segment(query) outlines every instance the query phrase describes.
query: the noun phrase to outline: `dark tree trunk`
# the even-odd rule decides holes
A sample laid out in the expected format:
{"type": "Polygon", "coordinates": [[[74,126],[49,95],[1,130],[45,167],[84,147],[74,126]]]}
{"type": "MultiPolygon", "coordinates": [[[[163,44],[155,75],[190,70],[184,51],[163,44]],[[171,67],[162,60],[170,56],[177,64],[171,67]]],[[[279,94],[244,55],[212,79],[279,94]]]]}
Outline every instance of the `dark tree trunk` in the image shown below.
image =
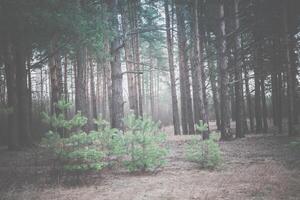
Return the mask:
{"type": "Polygon", "coordinates": [[[187,63],[186,46],[186,37],[184,17],[184,8],[181,1],[177,0],[176,3],[177,28],[178,40],[179,58],[180,80],[181,105],[182,130],[183,134],[194,134],[194,125],[193,114],[191,97],[190,86],[189,75],[189,71],[187,63]]]}
{"type": "MultiPolygon", "coordinates": [[[[139,115],[138,107],[137,88],[136,83],[137,85],[136,77],[134,73],[128,73],[127,74],[128,89],[129,99],[129,108],[133,110],[135,117],[139,115]]],[[[125,41],[124,49],[125,51],[126,69],[128,72],[132,72],[135,71],[134,61],[133,54],[133,38],[131,37],[126,40],[125,41]]],[[[132,25],[130,22],[132,15],[132,8],[130,2],[128,2],[128,14],[123,9],[122,16],[122,24],[123,34],[126,35],[129,31],[133,31],[132,29],[132,25]]]]}
{"type": "MultiPolygon", "coordinates": [[[[97,100],[95,92],[95,82],[94,73],[95,73],[93,60],[91,58],[89,63],[90,65],[90,91],[91,99],[92,117],[93,119],[97,119],[98,118],[97,113],[98,113],[97,110],[97,100]]],[[[96,125],[94,123],[94,129],[97,129],[96,125]]]]}
{"type": "MultiPolygon", "coordinates": [[[[190,5],[191,19],[191,25],[190,23],[191,29],[191,59],[192,77],[193,95],[194,115],[194,119],[197,124],[202,120],[203,122],[207,123],[207,119],[204,107],[203,90],[203,82],[202,78],[204,77],[202,68],[203,68],[203,54],[199,52],[200,49],[198,43],[199,45],[199,40],[203,39],[202,37],[198,37],[200,36],[198,26],[198,22],[199,18],[198,14],[198,2],[196,1],[192,1],[190,5]]],[[[203,133],[203,137],[204,139],[208,139],[208,133],[203,133]]],[[[201,50],[202,52],[202,47],[201,50]]]]}
{"type": "Polygon", "coordinates": [[[17,67],[15,62],[14,64],[14,58],[15,60],[13,45],[8,43],[8,40],[6,46],[6,48],[4,51],[4,55],[5,69],[7,81],[7,105],[11,110],[8,115],[8,130],[7,134],[8,142],[8,149],[11,150],[16,150],[18,149],[20,144],[19,131],[19,119],[18,115],[19,111],[19,105],[18,107],[19,101],[17,91],[17,67]]]}
{"type": "Polygon", "coordinates": [[[206,40],[205,44],[206,54],[208,58],[207,60],[209,71],[209,78],[211,86],[212,94],[213,98],[213,102],[216,120],[216,125],[218,130],[220,130],[221,126],[220,116],[220,112],[219,97],[217,83],[217,69],[214,63],[213,58],[213,53],[211,49],[210,44],[211,40],[210,33],[206,32],[206,40]]]}
{"type": "Polygon", "coordinates": [[[176,135],[180,135],[181,131],[180,130],[180,123],[179,114],[177,97],[176,88],[176,82],[174,61],[173,48],[173,43],[174,43],[170,28],[171,28],[170,21],[169,7],[168,4],[167,0],[165,0],[164,7],[165,7],[166,27],[167,38],[168,56],[169,66],[170,78],[171,86],[172,106],[173,118],[174,134],[176,135]]]}
{"type": "MultiPolygon", "coordinates": [[[[88,117],[89,117],[88,106],[88,100],[86,91],[87,85],[86,74],[87,76],[87,55],[86,48],[78,47],[76,54],[77,65],[76,68],[75,88],[76,110],[76,112],[81,112],[83,116],[88,117]]],[[[88,123],[84,128],[85,131],[88,131],[90,127],[88,127],[88,123]]]]}
{"type": "Polygon", "coordinates": [[[221,139],[223,140],[227,140],[231,138],[232,136],[230,128],[230,108],[229,93],[228,89],[229,83],[228,66],[226,52],[227,45],[225,36],[226,36],[225,28],[224,9],[224,0],[219,0],[219,17],[220,21],[219,28],[219,35],[218,56],[218,63],[219,73],[220,81],[219,79],[220,87],[220,96],[221,112],[220,117],[221,115],[221,139]]]}
{"type": "Polygon", "coordinates": [[[50,106],[51,114],[56,114],[57,116],[61,113],[60,111],[57,107],[56,105],[58,102],[62,97],[62,89],[60,84],[61,82],[60,80],[62,72],[61,63],[61,59],[60,54],[56,52],[57,50],[57,36],[56,37],[55,35],[50,43],[50,55],[52,55],[49,60],[49,68],[50,84],[51,102],[50,106]]]}
{"type": "Polygon", "coordinates": [[[118,1],[116,0],[111,0],[109,6],[110,4],[110,8],[112,11],[112,28],[116,35],[113,40],[111,44],[111,54],[113,58],[112,57],[111,64],[111,79],[112,83],[111,88],[111,111],[110,115],[111,119],[111,126],[118,129],[123,130],[124,126],[123,125],[124,109],[123,107],[124,103],[123,99],[122,74],[120,51],[119,31],[118,16],[118,1]]]}
{"type": "Polygon", "coordinates": [[[267,106],[265,92],[265,81],[263,77],[261,80],[261,89],[262,105],[262,110],[263,126],[263,132],[266,133],[268,132],[268,120],[267,122],[268,117],[267,106]]]}
{"type": "Polygon", "coordinates": [[[283,36],[284,44],[285,58],[287,69],[286,68],[287,74],[287,89],[288,117],[288,134],[291,136],[296,135],[296,132],[294,127],[295,119],[295,111],[296,113],[295,106],[295,95],[296,91],[295,90],[294,84],[293,73],[297,70],[293,69],[296,67],[292,64],[291,53],[291,37],[289,28],[288,11],[289,13],[288,6],[288,2],[284,2],[283,5],[283,28],[284,38],[283,36]]]}
{"type": "MultiPolygon", "coordinates": [[[[235,109],[236,115],[235,113],[236,123],[236,136],[237,138],[241,138],[245,136],[244,117],[244,99],[243,90],[242,69],[242,58],[241,53],[242,47],[241,42],[241,38],[240,34],[236,34],[235,39],[235,66],[234,70],[235,78],[235,109]]],[[[240,28],[239,11],[239,0],[234,0],[235,16],[235,30],[237,30],[240,28]]]]}
{"type": "Polygon", "coordinates": [[[253,112],[252,99],[250,91],[249,82],[249,76],[248,71],[246,67],[244,67],[245,86],[246,92],[246,97],[247,103],[248,113],[250,124],[250,128],[251,132],[254,132],[255,127],[254,124],[253,112]]]}

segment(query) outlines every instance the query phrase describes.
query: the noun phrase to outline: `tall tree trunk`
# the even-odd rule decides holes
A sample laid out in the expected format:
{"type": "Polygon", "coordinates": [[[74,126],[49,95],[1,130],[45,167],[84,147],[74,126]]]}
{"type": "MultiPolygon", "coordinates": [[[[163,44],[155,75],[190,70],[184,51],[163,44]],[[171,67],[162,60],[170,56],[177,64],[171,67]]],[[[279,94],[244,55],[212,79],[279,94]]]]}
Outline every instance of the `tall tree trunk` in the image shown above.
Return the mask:
{"type": "Polygon", "coordinates": [[[10,110],[11,110],[8,114],[8,130],[7,134],[8,142],[8,149],[11,150],[16,150],[18,149],[20,144],[19,131],[19,115],[18,117],[19,110],[19,101],[17,93],[17,67],[15,62],[14,61],[14,56],[13,45],[6,41],[7,43],[5,47],[4,54],[5,69],[7,81],[7,105],[10,110]]]}
{"type": "Polygon", "coordinates": [[[154,95],[155,95],[154,92],[154,77],[153,73],[154,69],[153,62],[152,49],[153,47],[150,43],[149,50],[149,65],[150,69],[149,76],[149,91],[150,99],[149,97],[150,101],[150,110],[151,116],[154,120],[155,115],[154,117],[155,112],[154,95]]]}
{"type": "Polygon", "coordinates": [[[263,126],[263,132],[266,133],[268,132],[268,124],[267,117],[268,119],[267,106],[265,92],[265,82],[264,78],[261,78],[261,89],[262,105],[262,110],[263,126]]]}
{"type": "Polygon", "coordinates": [[[180,80],[181,103],[181,108],[182,130],[183,134],[194,134],[195,130],[194,129],[194,125],[193,114],[191,97],[190,86],[189,75],[189,71],[187,63],[186,46],[186,36],[184,18],[184,8],[181,1],[180,0],[176,0],[176,5],[177,27],[178,40],[179,58],[180,80]]]}
{"type": "MultiPolygon", "coordinates": [[[[77,48],[76,57],[77,63],[76,70],[75,89],[76,108],[76,112],[81,112],[83,116],[88,117],[89,117],[88,104],[88,99],[86,91],[87,85],[86,74],[87,76],[87,60],[86,56],[87,56],[86,48],[84,47],[79,47],[77,48]]],[[[84,127],[85,132],[86,130],[87,132],[90,128],[88,124],[84,127]]]]}
{"type": "Polygon", "coordinates": [[[229,110],[230,104],[228,97],[229,94],[228,89],[229,83],[228,66],[226,52],[227,45],[226,42],[225,21],[224,16],[224,0],[219,0],[219,17],[220,21],[219,28],[219,35],[218,56],[219,73],[220,81],[219,79],[220,87],[220,93],[221,115],[221,139],[223,140],[227,140],[231,138],[232,136],[230,128],[230,114],[229,110]]]}
{"type": "MultiPolygon", "coordinates": [[[[200,65],[201,74],[200,83],[202,86],[202,92],[200,92],[200,94],[202,93],[203,104],[204,108],[203,114],[203,120],[207,125],[209,130],[209,108],[207,96],[206,85],[206,77],[204,61],[205,43],[205,26],[204,22],[205,16],[205,12],[204,1],[195,1],[196,7],[197,22],[196,22],[198,26],[197,30],[198,32],[197,39],[198,37],[198,42],[200,65]]],[[[204,134],[203,132],[203,139],[208,139],[209,135],[208,136],[209,132],[205,132],[204,134]]]]}
{"type": "Polygon", "coordinates": [[[167,40],[168,58],[171,87],[172,106],[173,118],[174,134],[176,135],[180,135],[181,131],[180,130],[180,123],[179,114],[177,97],[176,88],[175,65],[174,67],[173,43],[174,44],[173,38],[171,34],[171,30],[169,8],[168,0],[165,0],[164,6],[165,8],[165,10],[166,26],[167,40]]]}
{"type": "Polygon", "coordinates": [[[248,71],[246,67],[244,67],[244,74],[245,82],[246,96],[248,112],[250,124],[250,128],[251,132],[254,132],[254,122],[253,113],[252,100],[250,91],[249,82],[249,76],[248,71]]]}
{"type": "MultiPolygon", "coordinates": [[[[31,64],[30,59],[31,61],[31,54],[28,59],[27,57],[27,77],[28,87],[27,91],[28,95],[27,94],[28,98],[28,117],[29,123],[28,121],[29,125],[29,133],[32,133],[32,120],[33,110],[32,93],[32,83],[31,70],[30,68],[31,64]]],[[[30,142],[32,142],[31,140],[30,142]]]]}
{"type": "MultiPolygon", "coordinates": [[[[69,102],[70,100],[69,101],[68,85],[68,59],[66,54],[64,57],[64,80],[63,82],[64,86],[63,84],[64,90],[64,100],[65,102],[69,102]]],[[[68,110],[66,109],[64,114],[65,118],[68,118],[68,110]]]]}
{"type": "Polygon", "coordinates": [[[205,46],[207,58],[207,62],[209,70],[209,78],[211,86],[212,94],[213,98],[213,102],[215,114],[216,122],[217,129],[219,130],[221,129],[220,112],[220,108],[218,91],[217,82],[217,69],[214,63],[213,57],[213,53],[210,46],[211,40],[210,33],[208,32],[207,31],[205,37],[206,39],[205,46]]]}
{"type": "MultiPolygon", "coordinates": [[[[257,66],[256,65],[254,74],[255,78],[255,111],[256,129],[256,133],[258,133],[262,132],[262,123],[261,100],[261,88],[260,73],[258,71],[259,66],[257,66]]],[[[256,52],[256,54],[258,57],[260,53],[256,52]]],[[[258,51],[257,49],[256,51],[258,51]]]]}
{"type": "MultiPolygon", "coordinates": [[[[90,88],[91,102],[92,106],[91,104],[92,110],[92,117],[93,119],[97,119],[97,112],[98,114],[97,107],[97,100],[95,92],[95,83],[94,72],[95,72],[94,68],[94,64],[92,59],[91,58],[89,63],[90,65],[90,88]]],[[[95,124],[93,128],[96,129],[97,127],[96,128],[95,124]]]]}
{"type": "MultiPolygon", "coordinates": [[[[202,77],[203,79],[202,70],[202,60],[198,60],[203,58],[203,56],[200,56],[200,54],[198,50],[199,46],[197,45],[199,44],[198,40],[203,38],[199,38],[198,19],[199,19],[198,12],[198,2],[193,0],[191,6],[190,4],[191,16],[191,42],[192,46],[191,53],[191,61],[192,75],[193,97],[194,113],[194,117],[195,123],[199,123],[200,119],[201,120],[206,123],[207,123],[207,119],[206,119],[204,107],[202,77]]],[[[208,133],[203,133],[203,137],[204,139],[208,139],[208,133]]]]}
{"type": "Polygon", "coordinates": [[[283,2],[283,19],[284,45],[285,57],[287,69],[286,68],[287,74],[287,91],[288,111],[288,134],[291,136],[296,135],[296,132],[294,128],[295,118],[295,111],[296,113],[295,106],[295,97],[294,99],[295,93],[295,89],[293,81],[293,74],[296,70],[294,69],[295,65],[292,65],[291,52],[291,37],[290,31],[288,25],[289,25],[288,14],[288,2],[283,2]]]}
{"type": "Polygon", "coordinates": [[[30,129],[30,111],[29,96],[28,89],[26,59],[27,53],[25,45],[23,36],[19,36],[14,42],[15,42],[15,56],[16,54],[15,60],[17,67],[17,72],[16,76],[17,80],[17,87],[19,103],[18,105],[19,107],[19,111],[18,115],[19,119],[19,130],[20,142],[23,146],[27,146],[31,144],[32,142],[31,134],[30,129]]]}
{"type": "MultiPolygon", "coordinates": [[[[241,138],[245,136],[244,119],[244,106],[243,87],[242,72],[242,68],[241,45],[241,37],[239,33],[238,32],[235,36],[235,66],[234,70],[235,74],[235,109],[236,115],[235,113],[236,121],[236,136],[237,138],[241,138]]],[[[235,25],[234,29],[238,30],[240,29],[239,10],[239,0],[234,0],[235,16],[235,25]]]]}
{"type": "Polygon", "coordinates": [[[50,55],[52,55],[49,60],[49,69],[50,85],[51,91],[50,89],[51,97],[51,102],[50,106],[51,114],[56,114],[57,116],[61,113],[59,109],[57,108],[56,104],[57,104],[60,99],[61,101],[62,93],[61,82],[60,80],[62,72],[61,63],[61,58],[58,52],[56,52],[57,50],[57,36],[56,34],[50,42],[50,55]]]}
{"type": "MultiPolygon", "coordinates": [[[[129,5],[129,19],[131,30],[135,32],[132,37],[131,41],[132,43],[132,47],[134,63],[134,70],[138,72],[140,71],[140,57],[139,40],[139,36],[138,17],[138,11],[137,11],[139,4],[139,0],[130,0],[128,1],[129,5]]],[[[137,85],[136,84],[137,93],[136,91],[138,101],[138,105],[136,105],[138,108],[138,114],[141,118],[143,115],[143,101],[142,80],[141,73],[136,73],[134,74],[137,85]]]]}
{"type": "Polygon", "coordinates": [[[112,11],[112,28],[115,34],[116,34],[111,44],[111,54],[113,58],[112,57],[111,64],[111,79],[112,83],[111,88],[111,111],[110,115],[111,119],[111,126],[118,129],[123,130],[123,125],[124,109],[123,104],[124,106],[123,96],[122,73],[120,53],[119,29],[118,18],[118,0],[111,0],[109,6],[110,4],[110,8],[112,11]]]}
{"type": "MultiPolygon", "coordinates": [[[[253,35],[255,43],[254,55],[254,59],[255,67],[254,65],[255,96],[255,111],[256,129],[256,133],[261,133],[262,131],[262,119],[261,92],[261,76],[263,65],[263,50],[261,44],[263,41],[262,35],[260,34],[261,28],[262,28],[260,23],[256,23],[254,27],[253,35]]],[[[254,13],[254,19],[259,21],[262,13],[261,8],[262,1],[260,0],[255,2],[254,13]]]]}
{"type": "MultiPolygon", "coordinates": [[[[133,54],[133,37],[129,36],[131,38],[128,38],[125,42],[124,49],[125,51],[126,69],[129,73],[127,73],[128,90],[129,98],[129,108],[133,110],[135,116],[139,116],[138,105],[137,89],[136,85],[137,83],[135,74],[133,73],[135,70],[133,54]]],[[[128,34],[129,31],[134,31],[130,29],[132,28],[129,23],[131,19],[132,12],[132,8],[130,2],[128,2],[128,14],[123,9],[122,16],[122,25],[123,33],[124,35],[128,34]]]]}

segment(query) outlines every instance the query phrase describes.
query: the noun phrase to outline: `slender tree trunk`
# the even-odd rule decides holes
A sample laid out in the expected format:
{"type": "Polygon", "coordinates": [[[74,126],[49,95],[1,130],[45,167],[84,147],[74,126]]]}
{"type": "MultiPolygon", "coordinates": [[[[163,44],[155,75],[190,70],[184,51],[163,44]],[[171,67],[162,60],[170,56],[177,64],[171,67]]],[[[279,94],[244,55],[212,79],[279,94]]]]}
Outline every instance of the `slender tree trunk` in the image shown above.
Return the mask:
{"type": "MultiPolygon", "coordinates": [[[[256,133],[261,133],[262,131],[262,123],[261,106],[261,88],[260,73],[258,71],[258,66],[256,66],[255,69],[255,74],[254,72],[255,80],[255,111],[256,129],[256,133]]],[[[260,53],[256,53],[257,56],[260,53]]]]}
{"type": "MultiPolygon", "coordinates": [[[[83,116],[88,117],[89,117],[88,106],[88,99],[86,91],[87,85],[86,75],[87,73],[87,60],[86,56],[87,56],[86,52],[86,48],[78,47],[76,54],[77,65],[76,68],[75,91],[76,95],[75,94],[76,104],[76,112],[81,112],[83,116]]],[[[88,131],[90,129],[89,124],[87,124],[84,128],[85,131],[88,131]]]]}
{"type": "Polygon", "coordinates": [[[50,55],[54,55],[49,59],[49,65],[50,81],[50,85],[51,91],[50,89],[51,97],[51,102],[50,106],[51,114],[56,114],[57,116],[60,114],[60,110],[58,109],[56,105],[61,98],[62,96],[62,89],[60,83],[61,73],[62,68],[61,67],[61,59],[59,53],[53,53],[58,50],[56,49],[57,43],[57,35],[55,35],[50,43],[50,55]]]}
{"type": "Polygon", "coordinates": [[[225,28],[224,9],[224,0],[219,0],[219,17],[220,21],[219,28],[219,36],[218,57],[219,73],[220,81],[219,79],[220,85],[220,93],[221,115],[221,139],[223,140],[227,140],[231,138],[232,136],[230,128],[230,114],[229,110],[230,104],[228,97],[229,94],[228,89],[229,84],[228,73],[228,66],[226,52],[227,45],[225,36],[226,36],[225,28]]]}
{"type": "Polygon", "coordinates": [[[213,98],[213,102],[216,120],[216,125],[218,130],[220,130],[221,126],[220,115],[220,110],[219,99],[217,83],[217,69],[214,63],[212,55],[212,51],[210,48],[210,43],[211,39],[210,37],[210,33],[206,32],[206,40],[205,44],[206,54],[208,58],[207,61],[208,66],[209,70],[209,78],[211,86],[212,94],[213,98]]]}
{"type": "MultiPolygon", "coordinates": [[[[95,92],[95,83],[94,72],[95,72],[94,68],[94,64],[92,59],[91,58],[89,63],[90,65],[90,91],[92,107],[92,117],[93,119],[97,119],[97,112],[98,114],[97,107],[97,100],[95,92]]],[[[97,129],[98,128],[94,125],[93,129],[97,129]]]]}
{"type": "Polygon", "coordinates": [[[111,119],[111,126],[118,129],[123,130],[124,105],[123,97],[122,76],[121,60],[120,55],[120,50],[119,46],[120,46],[119,36],[118,11],[118,2],[117,0],[113,0],[111,1],[110,2],[110,8],[112,11],[112,28],[116,35],[113,40],[111,44],[111,54],[113,58],[112,57],[111,64],[111,82],[112,80],[111,91],[111,111],[110,115],[111,119]]]}
{"type": "MultiPolygon", "coordinates": [[[[256,129],[256,133],[261,133],[262,131],[262,119],[261,92],[261,70],[263,67],[263,50],[261,46],[261,41],[262,43],[263,39],[260,33],[261,29],[261,27],[259,23],[257,23],[254,28],[253,34],[254,40],[256,45],[254,51],[254,62],[255,64],[254,69],[255,89],[255,111],[256,129]]],[[[255,20],[260,20],[261,14],[261,1],[257,1],[256,3],[255,1],[255,20]]]]}
{"type": "Polygon", "coordinates": [[[189,70],[187,65],[186,44],[186,35],[185,31],[184,14],[183,15],[184,9],[182,3],[180,0],[176,0],[176,5],[177,27],[178,40],[179,58],[180,80],[181,103],[181,108],[182,130],[183,134],[194,134],[195,130],[194,129],[194,125],[193,114],[191,96],[190,88],[189,75],[189,70]]]}
{"type": "Polygon", "coordinates": [[[154,78],[153,74],[154,68],[153,63],[152,48],[153,48],[151,44],[150,43],[149,50],[149,59],[150,57],[149,61],[150,65],[149,63],[150,70],[149,75],[150,76],[149,79],[150,79],[149,84],[150,105],[150,112],[153,119],[154,119],[155,110],[154,97],[154,78]]]}
{"type": "MultiPolygon", "coordinates": [[[[203,38],[199,38],[198,25],[198,6],[197,1],[193,1],[191,5],[190,4],[191,16],[191,45],[192,43],[191,55],[192,77],[193,94],[194,116],[195,123],[199,123],[201,119],[204,123],[207,123],[207,119],[206,119],[204,107],[202,77],[203,79],[202,70],[202,60],[198,60],[203,58],[203,56],[200,56],[200,54],[198,50],[199,46],[196,44],[199,44],[198,40],[203,38]]],[[[203,139],[208,139],[208,133],[203,134],[203,139]]]]}
{"type": "Polygon", "coordinates": [[[262,101],[262,110],[263,126],[263,132],[266,133],[268,132],[268,122],[267,120],[268,116],[267,107],[265,93],[265,82],[264,78],[261,78],[261,91],[262,95],[261,93],[262,101]]]}
{"type": "Polygon", "coordinates": [[[296,132],[294,128],[295,118],[295,99],[294,97],[296,92],[294,87],[293,78],[293,72],[295,72],[294,67],[296,67],[292,65],[291,54],[291,49],[290,51],[291,43],[291,38],[288,25],[289,25],[288,16],[288,2],[284,2],[283,9],[283,25],[284,31],[283,29],[284,35],[284,45],[285,55],[287,70],[287,91],[288,111],[288,134],[291,136],[296,135],[296,132]]]}
{"type": "Polygon", "coordinates": [[[170,16],[169,11],[168,0],[165,0],[164,6],[165,8],[166,26],[167,40],[168,56],[169,68],[171,87],[172,106],[173,118],[174,134],[176,135],[180,135],[181,131],[180,130],[180,123],[179,114],[177,97],[176,88],[176,82],[174,60],[173,49],[173,45],[174,43],[170,28],[171,28],[170,23],[170,16]]]}
{"type": "Polygon", "coordinates": [[[250,128],[251,132],[254,132],[254,122],[253,113],[252,100],[250,91],[249,82],[249,76],[248,71],[246,67],[244,67],[245,86],[246,92],[247,105],[249,118],[250,124],[250,128]]]}
{"type": "Polygon", "coordinates": [[[17,67],[15,63],[14,62],[14,58],[13,45],[11,44],[7,41],[6,48],[4,54],[5,69],[7,81],[7,106],[10,108],[11,112],[9,112],[8,117],[8,130],[7,134],[8,142],[8,149],[11,150],[16,150],[18,149],[20,144],[19,131],[19,119],[18,115],[19,111],[19,106],[18,108],[19,100],[17,94],[17,67]]]}
{"type": "MultiPolygon", "coordinates": [[[[30,60],[31,59],[30,56],[27,60],[27,77],[28,87],[27,91],[28,95],[28,103],[29,101],[28,105],[29,105],[28,109],[29,115],[28,113],[29,127],[29,133],[32,133],[32,121],[33,109],[32,105],[33,107],[32,98],[32,81],[30,65],[31,65],[30,60]]],[[[30,142],[32,142],[31,140],[30,142]]]]}
{"type": "MultiPolygon", "coordinates": [[[[139,116],[138,106],[137,89],[136,85],[137,83],[135,74],[133,73],[127,73],[128,90],[129,98],[129,108],[133,110],[135,116],[139,116]]],[[[134,65],[133,50],[133,39],[131,36],[129,39],[125,40],[125,47],[124,45],[126,64],[126,71],[131,72],[135,71],[134,65]]],[[[132,12],[132,6],[129,1],[128,4],[128,15],[123,9],[122,18],[122,22],[123,34],[125,35],[130,31],[134,31],[130,29],[133,28],[130,26],[129,21],[131,20],[132,12]]]]}
{"type": "MultiPolygon", "coordinates": [[[[237,138],[241,138],[245,136],[244,119],[244,103],[243,90],[242,69],[242,58],[241,53],[242,47],[241,42],[241,38],[240,34],[236,34],[235,39],[235,70],[234,68],[235,75],[235,101],[236,109],[235,107],[236,117],[236,136],[237,138]]],[[[235,16],[235,25],[234,29],[237,30],[240,28],[239,11],[239,0],[234,0],[235,16]]]]}
{"type": "Polygon", "coordinates": [[[206,77],[204,61],[205,43],[205,36],[204,13],[205,15],[204,1],[195,1],[196,11],[196,19],[198,35],[197,36],[198,42],[197,42],[199,50],[200,69],[201,73],[200,84],[202,86],[202,90],[199,95],[202,95],[204,110],[202,111],[203,113],[203,121],[207,124],[208,128],[208,132],[204,132],[202,136],[203,136],[203,139],[208,139],[209,137],[209,109],[207,96],[206,85],[206,77]]]}

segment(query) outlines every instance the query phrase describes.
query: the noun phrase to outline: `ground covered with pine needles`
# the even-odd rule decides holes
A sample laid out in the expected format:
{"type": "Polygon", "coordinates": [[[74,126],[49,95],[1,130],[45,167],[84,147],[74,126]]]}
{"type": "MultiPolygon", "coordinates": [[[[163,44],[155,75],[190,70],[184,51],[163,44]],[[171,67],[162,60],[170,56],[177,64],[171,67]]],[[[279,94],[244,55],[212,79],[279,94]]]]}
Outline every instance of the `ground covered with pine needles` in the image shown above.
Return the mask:
{"type": "Polygon", "coordinates": [[[253,199],[268,199],[273,200],[280,199],[285,200],[300,199],[300,154],[289,147],[290,142],[296,140],[285,136],[263,135],[250,135],[242,139],[225,142],[220,142],[222,153],[222,164],[215,170],[202,170],[194,163],[187,161],[184,152],[186,142],[190,140],[191,136],[173,136],[169,135],[167,145],[169,149],[168,162],[164,167],[155,173],[132,174],[118,166],[103,171],[99,173],[90,173],[80,177],[80,181],[75,184],[73,179],[67,176],[59,176],[51,170],[52,161],[47,152],[38,148],[26,150],[19,152],[8,152],[0,149],[0,199],[15,200],[55,199],[62,200],[112,200],[116,199],[129,200],[179,200],[192,199],[196,200],[207,199],[226,199],[230,200],[253,199]]]}

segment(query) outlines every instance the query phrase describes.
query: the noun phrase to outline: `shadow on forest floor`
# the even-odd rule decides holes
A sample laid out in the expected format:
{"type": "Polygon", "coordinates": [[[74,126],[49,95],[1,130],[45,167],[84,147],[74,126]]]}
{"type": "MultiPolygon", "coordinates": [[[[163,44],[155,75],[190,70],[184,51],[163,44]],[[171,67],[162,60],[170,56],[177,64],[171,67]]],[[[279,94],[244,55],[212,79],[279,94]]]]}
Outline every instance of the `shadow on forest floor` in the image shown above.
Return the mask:
{"type": "Polygon", "coordinates": [[[51,172],[51,158],[49,154],[41,149],[31,149],[20,152],[14,152],[0,151],[0,199],[14,199],[18,200],[49,199],[71,200],[87,199],[91,200],[96,199],[111,200],[118,199],[127,200],[155,199],[153,200],[192,199],[228,199],[232,200],[249,199],[300,199],[300,154],[291,150],[288,145],[295,139],[284,136],[258,135],[250,135],[245,138],[228,142],[220,142],[223,156],[223,163],[216,171],[202,170],[194,164],[186,160],[184,154],[184,146],[191,136],[173,136],[169,135],[167,144],[170,149],[167,165],[156,174],[131,174],[118,167],[107,169],[99,173],[92,173],[83,176],[79,179],[66,178],[70,176],[58,179],[57,173],[51,172]],[[81,185],[74,186],[74,182],[78,183],[78,179],[81,185]]]}

